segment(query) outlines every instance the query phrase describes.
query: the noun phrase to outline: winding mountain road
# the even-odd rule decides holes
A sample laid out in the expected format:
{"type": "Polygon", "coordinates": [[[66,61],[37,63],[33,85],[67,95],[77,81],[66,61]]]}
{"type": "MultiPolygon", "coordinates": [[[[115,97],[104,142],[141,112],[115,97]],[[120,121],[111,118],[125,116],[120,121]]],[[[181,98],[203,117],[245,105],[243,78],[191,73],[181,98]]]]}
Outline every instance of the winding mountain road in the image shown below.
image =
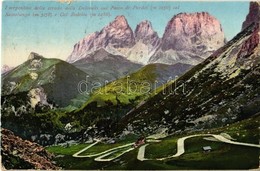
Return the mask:
{"type": "MultiPolygon", "coordinates": [[[[251,147],[260,148],[260,145],[256,144],[245,143],[232,141],[226,138],[221,135],[209,134],[195,134],[197,135],[192,135],[180,138],[177,141],[177,153],[171,156],[165,157],[164,158],[150,159],[145,158],[145,148],[150,144],[146,144],[140,147],[137,155],[137,159],[141,161],[150,160],[164,160],[172,158],[177,157],[185,153],[185,149],[184,144],[185,140],[190,138],[202,136],[211,136],[215,138],[217,140],[221,142],[236,145],[246,146],[251,147]]],[[[81,150],[74,154],[73,153],[73,157],[79,158],[83,158],[88,157],[88,158],[93,157],[97,157],[93,160],[98,161],[111,161],[134,149],[136,149],[131,146],[135,143],[130,143],[120,146],[95,154],[83,155],[81,156],[80,154],[92,147],[100,142],[98,139],[97,141],[93,143],[81,150]],[[126,147],[130,147],[128,148],[127,148],[117,155],[110,158],[105,158],[119,151],[123,148],[125,148],[126,147]]],[[[153,139],[155,140],[149,140],[146,142],[159,142],[162,140],[153,139]]]]}

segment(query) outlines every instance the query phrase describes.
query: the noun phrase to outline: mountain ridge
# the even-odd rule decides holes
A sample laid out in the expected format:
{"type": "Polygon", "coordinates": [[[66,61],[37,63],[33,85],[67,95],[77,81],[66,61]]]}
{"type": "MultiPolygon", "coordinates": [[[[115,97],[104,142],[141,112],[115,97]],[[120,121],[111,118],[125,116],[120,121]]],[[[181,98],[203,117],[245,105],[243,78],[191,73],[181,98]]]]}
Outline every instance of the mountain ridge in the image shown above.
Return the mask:
{"type": "Polygon", "coordinates": [[[142,67],[143,65],[133,62],[119,55],[115,55],[108,52],[103,48],[100,48],[85,57],[71,64],[73,65],[79,69],[80,69],[86,73],[90,78],[89,79],[90,83],[98,82],[101,83],[101,87],[105,82],[110,82],[114,80],[118,79],[135,71],[142,67]]]}

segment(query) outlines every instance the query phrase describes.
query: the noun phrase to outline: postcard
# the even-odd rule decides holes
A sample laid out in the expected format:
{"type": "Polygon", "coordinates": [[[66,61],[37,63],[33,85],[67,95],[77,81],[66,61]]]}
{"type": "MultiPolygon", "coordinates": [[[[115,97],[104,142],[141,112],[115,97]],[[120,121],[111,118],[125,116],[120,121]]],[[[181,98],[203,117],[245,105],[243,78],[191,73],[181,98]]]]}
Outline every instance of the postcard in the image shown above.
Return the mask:
{"type": "Polygon", "coordinates": [[[27,0],[6,0],[2,2],[1,71],[1,170],[186,170],[240,170],[259,169],[260,83],[260,5],[259,1],[138,1],[124,0],[120,1],[66,0],[49,1],[27,0]]]}

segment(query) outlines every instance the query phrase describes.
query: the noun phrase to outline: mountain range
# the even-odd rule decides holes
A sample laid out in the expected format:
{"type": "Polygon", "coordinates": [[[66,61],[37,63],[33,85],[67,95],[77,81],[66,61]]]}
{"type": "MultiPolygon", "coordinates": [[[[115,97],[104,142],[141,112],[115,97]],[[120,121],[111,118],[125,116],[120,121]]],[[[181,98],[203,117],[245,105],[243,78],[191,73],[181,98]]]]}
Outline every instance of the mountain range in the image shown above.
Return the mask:
{"type": "Polygon", "coordinates": [[[225,44],[225,37],[220,23],[217,19],[206,12],[202,12],[200,13],[181,13],[173,17],[168,23],[162,38],[159,37],[157,33],[153,28],[151,22],[146,20],[139,23],[136,27],[134,33],[132,30],[124,16],[118,16],[110,23],[98,32],[90,34],[74,45],[74,49],[66,61],[73,63],[84,58],[88,58],[88,55],[99,49],[103,48],[108,52],[115,55],[120,55],[133,62],[145,65],[151,63],[159,63],[168,64],[183,63],[192,65],[196,65],[216,50],[225,44]]]}

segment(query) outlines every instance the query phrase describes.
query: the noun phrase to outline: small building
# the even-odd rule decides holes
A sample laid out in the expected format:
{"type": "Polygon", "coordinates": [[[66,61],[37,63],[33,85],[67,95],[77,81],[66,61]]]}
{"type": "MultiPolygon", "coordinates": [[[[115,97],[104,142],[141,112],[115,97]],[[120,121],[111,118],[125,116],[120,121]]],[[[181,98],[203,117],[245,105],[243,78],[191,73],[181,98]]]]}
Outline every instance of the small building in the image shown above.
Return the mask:
{"type": "Polygon", "coordinates": [[[202,151],[207,152],[211,152],[212,148],[209,146],[205,146],[201,148],[204,150],[202,151]]]}

